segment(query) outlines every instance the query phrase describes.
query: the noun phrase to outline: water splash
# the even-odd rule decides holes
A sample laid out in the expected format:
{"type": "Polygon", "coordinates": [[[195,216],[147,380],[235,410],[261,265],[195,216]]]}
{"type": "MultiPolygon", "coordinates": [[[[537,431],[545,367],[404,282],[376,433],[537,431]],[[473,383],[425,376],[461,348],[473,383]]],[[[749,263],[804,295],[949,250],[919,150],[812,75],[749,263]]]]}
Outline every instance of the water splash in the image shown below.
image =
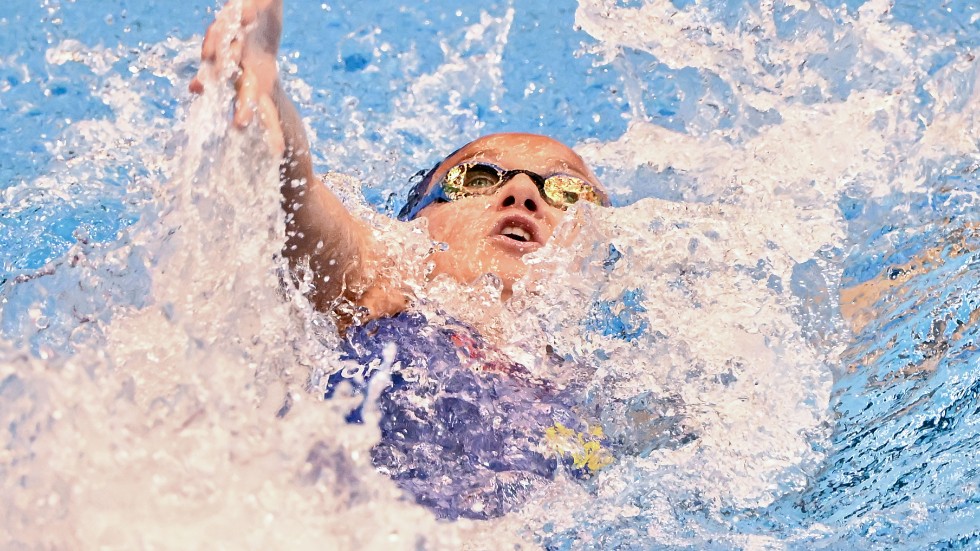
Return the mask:
{"type": "MultiPolygon", "coordinates": [[[[372,469],[368,452],[378,438],[377,414],[370,411],[368,427],[345,426],[341,412],[352,404],[342,400],[325,404],[303,390],[314,364],[338,363],[336,343],[302,297],[281,279],[286,267],[279,254],[284,228],[276,185],[278,164],[266,151],[256,128],[244,133],[231,130],[225,114],[232,90],[213,82],[208,93],[177,115],[183,122],[167,144],[147,139],[156,128],[141,128],[142,159],[165,178],[142,205],[139,220],[106,245],[80,241],[69,253],[38,272],[15,277],[4,290],[5,329],[35,346],[36,358],[3,343],[2,353],[3,477],[5,544],[60,547],[185,547],[212,540],[245,547],[455,546],[455,530],[434,530],[430,512],[402,501],[396,487],[372,469]],[[386,529],[355,533],[348,528],[363,521],[386,529]]],[[[119,98],[120,123],[104,125],[78,153],[95,156],[137,125],[126,124],[152,117],[145,106],[119,98]]],[[[152,51],[140,60],[177,81],[170,61],[154,60],[152,51]]]]}
{"type": "MultiPolygon", "coordinates": [[[[977,69],[969,39],[976,16],[957,26],[912,26],[893,3],[872,0],[853,8],[813,2],[580,2],[553,47],[518,56],[516,47],[551,35],[528,31],[527,11],[506,3],[422,15],[388,10],[375,26],[338,39],[338,57],[307,55],[323,38],[283,48],[289,90],[305,111],[324,167],[349,169],[368,185],[334,179],[346,202],[376,225],[404,258],[422,258],[431,246],[419,230],[374,217],[405,184],[382,175],[411,173],[480,132],[519,128],[573,137],[624,207],[612,212],[580,208],[552,245],[531,259],[534,274],[505,306],[492,279],[474,291],[443,280],[419,291],[418,310],[462,318],[538,375],[577,388],[579,403],[622,451],[615,465],[587,484],[563,477],[540,490],[522,513],[485,523],[434,524],[429,512],[409,504],[368,462],[378,430],[340,422],[353,403],[319,401],[317,375],[340,367],[335,332],[282,278],[281,224],[271,160],[262,157],[259,136],[227,130],[228,90],[220,89],[189,107],[183,86],[193,72],[198,40],[154,40],[138,48],[98,46],[56,32],[42,64],[69,72],[106,99],[101,108],[75,115],[51,141],[46,173],[3,187],[4,243],[0,360],[0,477],[7,542],[58,547],[187,547],[207,540],[269,547],[456,547],[466,543],[615,547],[640,541],[667,547],[771,548],[956,541],[967,547],[976,510],[969,461],[976,453],[966,417],[974,405],[972,233],[977,156],[977,69]],[[393,32],[418,19],[443,21],[433,48],[393,32]],[[848,321],[840,319],[838,286],[858,289],[866,299],[842,298],[848,321]],[[349,81],[376,83],[372,95],[350,92],[349,81]],[[964,482],[953,491],[935,480],[940,472],[964,482]],[[561,76],[549,69],[568,62],[574,68],[561,76]]],[[[38,75],[32,62],[3,69],[5,75],[38,75]]]]}

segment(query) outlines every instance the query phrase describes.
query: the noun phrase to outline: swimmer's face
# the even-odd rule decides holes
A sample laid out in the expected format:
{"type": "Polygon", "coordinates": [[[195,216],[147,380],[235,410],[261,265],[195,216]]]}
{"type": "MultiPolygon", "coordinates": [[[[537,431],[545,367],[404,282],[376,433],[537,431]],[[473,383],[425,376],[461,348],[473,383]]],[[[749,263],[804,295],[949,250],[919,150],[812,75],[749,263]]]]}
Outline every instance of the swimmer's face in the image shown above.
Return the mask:
{"type": "MultiPolygon", "coordinates": [[[[517,174],[492,194],[463,197],[449,202],[435,203],[424,208],[418,215],[428,219],[429,234],[434,240],[446,243],[449,249],[434,254],[435,271],[433,275],[447,274],[462,282],[472,282],[487,272],[497,274],[504,286],[504,298],[510,297],[513,283],[526,274],[527,268],[523,260],[524,255],[539,249],[551,239],[554,230],[566,213],[545,201],[533,180],[527,174],[517,174]]],[[[432,177],[433,186],[438,185],[450,169],[463,162],[482,161],[507,170],[521,169],[533,172],[545,177],[558,173],[579,177],[601,189],[595,176],[580,157],[565,145],[544,136],[525,134],[497,134],[481,138],[467,145],[442,163],[432,177]]]]}

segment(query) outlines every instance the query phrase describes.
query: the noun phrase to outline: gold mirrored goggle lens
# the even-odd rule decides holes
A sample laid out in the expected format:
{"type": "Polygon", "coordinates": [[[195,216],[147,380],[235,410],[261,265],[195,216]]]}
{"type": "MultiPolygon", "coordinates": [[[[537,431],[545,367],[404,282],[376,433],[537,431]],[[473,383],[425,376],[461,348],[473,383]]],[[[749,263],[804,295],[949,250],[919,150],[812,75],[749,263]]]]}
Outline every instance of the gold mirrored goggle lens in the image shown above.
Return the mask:
{"type": "MultiPolygon", "coordinates": [[[[467,196],[492,194],[502,185],[506,173],[495,167],[481,163],[463,163],[450,169],[443,181],[443,188],[447,196],[453,200],[467,196]]],[[[577,177],[565,175],[555,175],[544,179],[540,192],[550,205],[563,209],[579,201],[587,201],[601,206],[605,204],[604,198],[593,185],[577,177]]]]}
{"type": "Polygon", "coordinates": [[[450,198],[454,200],[460,197],[466,196],[465,190],[465,177],[467,170],[467,165],[457,165],[450,169],[445,177],[442,185],[445,192],[450,198]]]}
{"type": "Polygon", "coordinates": [[[504,177],[503,173],[492,166],[480,163],[465,163],[454,167],[446,175],[443,185],[444,190],[451,199],[476,195],[485,195],[494,193],[500,186],[504,177]]]}
{"type": "Polygon", "coordinates": [[[580,201],[586,201],[602,206],[604,202],[595,187],[581,179],[570,176],[555,175],[545,179],[543,192],[546,199],[553,205],[560,208],[565,208],[580,201]]]}

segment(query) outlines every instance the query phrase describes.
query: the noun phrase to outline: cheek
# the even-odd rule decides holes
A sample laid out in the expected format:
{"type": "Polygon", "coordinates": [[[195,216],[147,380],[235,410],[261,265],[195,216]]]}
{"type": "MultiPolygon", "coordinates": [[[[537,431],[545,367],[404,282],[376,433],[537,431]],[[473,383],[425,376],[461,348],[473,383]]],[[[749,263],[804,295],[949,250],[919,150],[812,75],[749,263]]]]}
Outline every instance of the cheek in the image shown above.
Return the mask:
{"type": "Polygon", "coordinates": [[[430,237],[435,240],[453,244],[453,243],[470,241],[479,235],[479,222],[478,213],[471,208],[459,208],[456,204],[449,203],[442,205],[437,205],[424,216],[428,219],[428,228],[430,237]]]}
{"type": "Polygon", "coordinates": [[[480,260],[485,252],[481,238],[472,217],[468,217],[457,208],[444,209],[440,207],[424,214],[428,221],[429,236],[433,241],[445,243],[449,246],[445,252],[437,252],[430,258],[435,264],[435,270],[430,276],[447,274],[462,282],[469,282],[479,275],[482,268],[480,260]]]}

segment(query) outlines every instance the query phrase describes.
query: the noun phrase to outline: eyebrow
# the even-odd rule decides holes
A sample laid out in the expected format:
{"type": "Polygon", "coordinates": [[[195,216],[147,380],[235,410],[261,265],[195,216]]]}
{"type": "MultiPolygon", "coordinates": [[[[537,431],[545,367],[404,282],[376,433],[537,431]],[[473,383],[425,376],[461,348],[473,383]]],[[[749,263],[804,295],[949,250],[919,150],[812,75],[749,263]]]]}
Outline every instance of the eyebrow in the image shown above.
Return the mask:
{"type": "MultiPolygon", "coordinates": [[[[550,159],[546,167],[548,175],[561,174],[566,174],[580,177],[584,180],[590,182],[595,183],[592,177],[588,175],[587,171],[584,172],[570,165],[566,161],[559,159],[550,159]]],[[[481,161],[495,164],[500,161],[487,159],[485,154],[499,152],[499,150],[489,149],[483,149],[466,156],[459,160],[454,164],[459,164],[474,161],[481,161]]],[[[519,169],[525,167],[515,167],[519,169]]]]}

